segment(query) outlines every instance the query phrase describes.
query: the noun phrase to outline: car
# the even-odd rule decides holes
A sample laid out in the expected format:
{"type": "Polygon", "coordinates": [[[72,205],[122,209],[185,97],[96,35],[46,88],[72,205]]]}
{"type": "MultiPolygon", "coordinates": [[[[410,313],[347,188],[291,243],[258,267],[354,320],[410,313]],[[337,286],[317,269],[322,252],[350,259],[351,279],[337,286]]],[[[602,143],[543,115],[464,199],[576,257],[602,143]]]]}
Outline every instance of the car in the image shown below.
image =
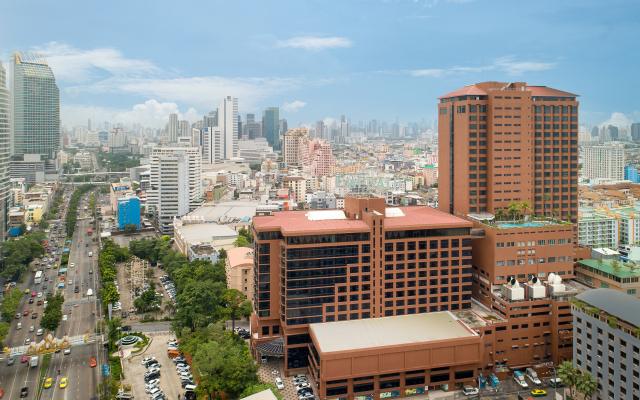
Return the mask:
{"type": "Polygon", "coordinates": [[[26,338],[24,342],[25,345],[29,345],[31,343],[31,339],[30,338],[26,338]]]}
{"type": "Polygon", "coordinates": [[[71,349],[68,348],[64,350],[63,354],[65,355],[69,355],[71,353],[71,349]]]}
{"type": "Polygon", "coordinates": [[[30,332],[34,332],[35,330],[35,326],[30,326],[29,331],[30,332]]]}
{"type": "Polygon", "coordinates": [[[37,334],[36,332],[36,336],[40,336],[43,335],[43,329],[38,329],[37,334]]]}
{"type": "Polygon", "coordinates": [[[38,317],[38,313],[33,313],[32,315],[32,319],[36,319],[38,317]]]}
{"type": "Polygon", "coordinates": [[[63,389],[67,387],[67,378],[62,378],[60,381],[60,389],[63,389]]]}
{"type": "Polygon", "coordinates": [[[275,380],[275,384],[277,388],[277,389],[282,390],[284,389],[284,385],[281,378],[280,377],[276,377],[275,380]]]}
{"type": "Polygon", "coordinates": [[[296,385],[300,383],[308,383],[306,379],[307,378],[294,378],[293,382],[295,386],[296,385]]]}
{"type": "Polygon", "coordinates": [[[93,274],[93,270],[91,268],[89,271],[89,274],[93,274]]]}
{"type": "Polygon", "coordinates": [[[18,312],[15,317],[17,319],[19,319],[21,316],[20,312],[19,314],[18,312]]]}
{"type": "Polygon", "coordinates": [[[75,263],[70,263],[69,265],[72,269],[75,265],[75,263]]]}
{"type": "Polygon", "coordinates": [[[40,298],[42,297],[42,293],[40,292],[38,292],[37,297],[40,298]]]}
{"type": "Polygon", "coordinates": [[[463,387],[463,391],[462,391],[465,396],[475,395],[479,393],[479,390],[469,385],[464,385],[463,387]]]}
{"type": "Polygon", "coordinates": [[[21,361],[21,363],[25,363],[28,362],[28,357],[26,356],[22,356],[21,361]]]}
{"type": "Polygon", "coordinates": [[[48,286],[46,284],[44,285],[43,286],[43,290],[46,290],[48,286]]]}
{"type": "Polygon", "coordinates": [[[68,284],[69,286],[73,285],[73,281],[71,278],[68,282],[68,284]]]}
{"type": "Polygon", "coordinates": [[[132,327],[131,329],[131,326],[127,325],[123,325],[121,329],[123,332],[126,331],[131,331],[132,327]]]}
{"type": "Polygon", "coordinates": [[[68,319],[68,317],[65,313],[62,317],[62,321],[67,321],[68,319]]]}
{"type": "Polygon", "coordinates": [[[23,316],[28,316],[29,312],[30,311],[26,310],[23,312],[23,316]]]}
{"type": "Polygon", "coordinates": [[[159,379],[154,379],[147,382],[147,386],[156,385],[157,385],[161,382],[160,381],[159,379]]]}
{"type": "Polygon", "coordinates": [[[305,382],[302,382],[295,385],[294,385],[296,388],[298,390],[311,387],[310,386],[309,383],[305,382]]]}
{"type": "Polygon", "coordinates": [[[15,358],[11,357],[13,358],[9,358],[7,364],[9,366],[13,365],[15,362],[15,358]]]}
{"type": "Polygon", "coordinates": [[[96,367],[97,364],[96,359],[97,358],[91,358],[90,363],[90,367],[96,367]]]}
{"type": "Polygon", "coordinates": [[[34,299],[32,298],[30,298],[28,303],[31,304],[35,303],[34,302],[34,299]]]}
{"type": "Polygon", "coordinates": [[[28,395],[28,389],[27,387],[23,387],[20,392],[20,397],[23,398],[27,397],[28,395]]]}
{"type": "Polygon", "coordinates": [[[142,363],[143,365],[152,360],[154,360],[157,358],[153,357],[148,357],[144,359],[143,358],[142,363]]]}
{"type": "Polygon", "coordinates": [[[45,382],[44,387],[46,389],[51,388],[53,379],[51,378],[47,378],[45,382]]]}
{"type": "Polygon", "coordinates": [[[27,294],[31,293],[30,292],[29,288],[28,290],[27,288],[24,293],[27,294]]]}
{"type": "Polygon", "coordinates": [[[535,397],[539,397],[546,396],[546,391],[541,389],[535,389],[531,391],[531,395],[535,397]]]}
{"type": "Polygon", "coordinates": [[[35,292],[31,292],[31,297],[35,297],[36,296],[36,292],[34,291],[35,292]]]}

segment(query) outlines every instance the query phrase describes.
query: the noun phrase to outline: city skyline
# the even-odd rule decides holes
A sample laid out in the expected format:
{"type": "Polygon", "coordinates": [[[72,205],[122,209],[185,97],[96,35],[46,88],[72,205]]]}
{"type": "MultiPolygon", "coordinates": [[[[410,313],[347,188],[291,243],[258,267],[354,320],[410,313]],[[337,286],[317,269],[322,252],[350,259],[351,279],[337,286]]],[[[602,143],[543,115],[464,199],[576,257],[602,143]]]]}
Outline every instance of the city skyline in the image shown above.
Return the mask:
{"type": "MultiPolygon", "coordinates": [[[[94,10],[105,18],[80,18],[71,6],[64,13],[52,9],[57,25],[36,15],[35,29],[22,33],[11,20],[0,29],[6,39],[0,50],[0,58],[6,65],[13,50],[30,50],[45,54],[60,85],[62,122],[70,126],[86,123],[87,118],[159,127],[168,122],[169,113],[180,112],[181,118],[194,122],[210,112],[224,95],[232,95],[239,98],[239,114],[256,113],[277,105],[291,127],[346,115],[354,122],[375,119],[391,123],[399,115],[401,123],[437,118],[433,112],[436,96],[467,81],[523,81],[563,88],[584,94],[581,122],[625,126],[638,119],[638,112],[619,90],[621,78],[630,74],[633,63],[611,63],[606,60],[627,58],[625,45],[638,35],[632,28],[632,3],[623,8],[573,3],[524,5],[504,2],[488,5],[483,2],[375,2],[339,2],[322,8],[310,3],[277,8],[255,2],[238,10],[236,5],[224,5],[222,12],[241,16],[211,32],[196,26],[182,33],[157,30],[168,20],[162,8],[136,4],[150,18],[124,25],[117,4],[94,10]],[[484,15],[500,18],[500,24],[477,35],[477,17],[484,15]],[[261,19],[294,16],[289,23],[266,27],[261,19]],[[104,29],[111,30],[118,25],[118,34],[103,36],[104,29]],[[448,33],[452,24],[460,24],[455,33],[448,33]],[[605,66],[610,73],[603,78],[600,73],[605,66]],[[183,62],[196,55],[200,62],[183,62]],[[212,63],[213,59],[227,59],[225,63],[212,63]],[[520,30],[527,25],[540,28],[520,30]],[[154,34],[139,35],[147,29],[154,34]],[[479,43],[495,43],[490,48],[479,43]],[[584,85],[597,80],[600,84],[584,85]]],[[[184,19],[211,11],[210,5],[186,6],[170,16],[184,19]]],[[[8,14],[20,15],[25,6],[16,2],[7,6],[8,14]]]]}

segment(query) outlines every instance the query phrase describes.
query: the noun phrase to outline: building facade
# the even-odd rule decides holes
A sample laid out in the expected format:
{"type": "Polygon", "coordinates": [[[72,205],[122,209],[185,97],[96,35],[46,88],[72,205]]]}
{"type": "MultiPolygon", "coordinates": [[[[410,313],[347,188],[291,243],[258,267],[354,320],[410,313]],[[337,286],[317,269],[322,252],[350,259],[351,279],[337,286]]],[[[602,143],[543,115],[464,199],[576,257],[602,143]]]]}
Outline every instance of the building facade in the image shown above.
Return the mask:
{"type": "Polygon", "coordinates": [[[11,112],[10,108],[11,102],[11,96],[7,87],[6,72],[0,60],[0,242],[4,241],[8,228],[8,209],[10,206],[9,196],[10,184],[10,169],[11,139],[10,135],[11,119],[11,112]]]}
{"type": "Polygon", "coordinates": [[[140,202],[138,198],[134,195],[125,197],[118,198],[117,203],[118,207],[117,212],[119,230],[123,230],[126,225],[132,223],[136,225],[139,230],[141,227],[141,217],[140,202]]]}
{"type": "Polygon", "coordinates": [[[280,151],[280,139],[279,132],[280,128],[279,119],[279,107],[270,107],[263,111],[262,122],[262,137],[266,138],[269,144],[269,146],[273,147],[274,151],[280,151]]]}
{"type": "Polygon", "coordinates": [[[243,293],[246,299],[253,303],[254,283],[254,253],[253,249],[245,247],[236,247],[227,251],[227,257],[225,260],[225,267],[227,279],[227,287],[230,289],[235,289],[243,293]]]}
{"type": "Polygon", "coordinates": [[[582,148],[583,154],[583,160],[582,176],[587,179],[624,180],[624,149],[619,147],[609,146],[586,146],[582,148]]]}
{"type": "Polygon", "coordinates": [[[624,179],[630,181],[634,183],[638,183],[640,182],[637,168],[636,168],[632,166],[625,166],[624,169],[624,179]]]}
{"type": "Polygon", "coordinates": [[[277,212],[272,215],[254,217],[255,256],[254,311],[252,318],[252,349],[266,342],[285,336],[285,369],[286,373],[308,367],[309,324],[460,310],[471,308],[471,223],[427,207],[386,208],[384,198],[355,198],[347,197],[344,210],[277,212]]]}
{"type": "Polygon", "coordinates": [[[616,400],[631,399],[636,400],[640,398],[640,342],[639,338],[640,326],[640,318],[637,312],[640,307],[640,299],[609,289],[596,289],[577,295],[579,302],[572,305],[573,323],[575,328],[573,340],[575,344],[573,351],[574,365],[582,370],[590,373],[596,378],[597,384],[596,398],[601,399],[611,399],[616,400]],[[593,312],[594,307],[598,312],[593,312]]]}

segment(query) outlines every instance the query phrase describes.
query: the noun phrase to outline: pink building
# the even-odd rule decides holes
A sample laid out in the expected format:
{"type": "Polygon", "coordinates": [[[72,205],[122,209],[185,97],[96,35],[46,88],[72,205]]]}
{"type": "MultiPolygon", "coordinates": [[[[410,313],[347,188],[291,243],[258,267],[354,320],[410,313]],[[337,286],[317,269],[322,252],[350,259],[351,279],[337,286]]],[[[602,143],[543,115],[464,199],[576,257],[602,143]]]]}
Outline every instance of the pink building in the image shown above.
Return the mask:
{"type": "Polygon", "coordinates": [[[438,154],[436,153],[432,153],[427,156],[427,163],[433,165],[438,165],[438,154]]]}
{"type": "Polygon", "coordinates": [[[438,182],[438,167],[436,166],[425,166],[423,169],[424,183],[425,185],[430,186],[438,182]]]}
{"type": "Polygon", "coordinates": [[[326,176],[331,175],[331,167],[337,165],[329,143],[324,140],[310,140],[301,144],[300,156],[301,164],[310,166],[310,174],[313,176],[326,176]]]}

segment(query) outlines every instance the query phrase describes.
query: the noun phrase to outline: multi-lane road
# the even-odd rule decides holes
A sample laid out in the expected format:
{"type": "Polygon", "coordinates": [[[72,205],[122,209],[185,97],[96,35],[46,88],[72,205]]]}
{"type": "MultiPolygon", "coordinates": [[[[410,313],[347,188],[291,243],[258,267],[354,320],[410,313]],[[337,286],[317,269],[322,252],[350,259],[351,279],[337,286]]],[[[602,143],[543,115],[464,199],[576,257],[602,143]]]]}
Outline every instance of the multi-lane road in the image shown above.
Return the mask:
{"type": "MultiPolygon", "coordinates": [[[[72,242],[66,245],[63,238],[54,237],[53,229],[47,239],[49,244],[58,242],[61,250],[68,247],[70,253],[66,284],[61,290],[65,296],[65,303],[62,309],[63,314],[67,315],[67,321],[62,321],[56,332],[56,337],[62,337],[65,333],[71,336],[94,332],[98,319],[99,309],[95,294],[98,287],[98,272],[96,264],[98,245],[91,240],[96,236],[87,236],[88,227],[94,229],[90,224],[91,217],[82,210],[90,195],[84,197],[79,206],[78,221],[72,242]],[[94,297],[86,297],[88,289],[93,289],[94,297]],[[79,290],[75,293],[76,285],[79,290]]],[[[52,354],[50,366],[45,378],[54,378],[52,387],[44,390],[41,399],[89,399],[97,397],[96,390],[99,380],[100,366],[105,364],[105,360],[98,358],[98,339],[89,344],[72,347],[69,356],[61,352],[52,354]],[[68,378],[67,388],[60,388],[60,380],[64,377],[68,378]],[[98,367],[90,367],[91,358],[98,359],[98,367]]],[[[0,359],[0,386],[5,392],[3,397],[11,399],[20,398],[20,390],[25,386],[30,392],[27,398],[35,399],[42,360],[41,356],[38,367],[31,368],[17,357],[13,365],[8,365],[8,358],[0,359]]],[[[39,314],[35,320],[29,316],[13,319],[4,345],[11,347],[22,345],[27,338],[38,341],[43,340],[44,336],[36,336],[44,306],[37,306],[37,300],[32,304],[28,303],[30,296],[24,296],[18,308],[19,313],[32,309],[39,314]],[[29,332],[31,325],[35,326],[35,332],[29,332]],[[21,321],[23,329],[16,329],[21,321]]],[[[59,269],[42,269],[48,280],[38,284],[34,284],[34,265],[30,265],[24,284],[17,285],[23,291],[27,289],[43,294],[42,300],[47,292],[55,292],[59,283],[63,282],[58,275],[59,269]],[[47,289],[42,289],[46,283],[47,289]]]]}

